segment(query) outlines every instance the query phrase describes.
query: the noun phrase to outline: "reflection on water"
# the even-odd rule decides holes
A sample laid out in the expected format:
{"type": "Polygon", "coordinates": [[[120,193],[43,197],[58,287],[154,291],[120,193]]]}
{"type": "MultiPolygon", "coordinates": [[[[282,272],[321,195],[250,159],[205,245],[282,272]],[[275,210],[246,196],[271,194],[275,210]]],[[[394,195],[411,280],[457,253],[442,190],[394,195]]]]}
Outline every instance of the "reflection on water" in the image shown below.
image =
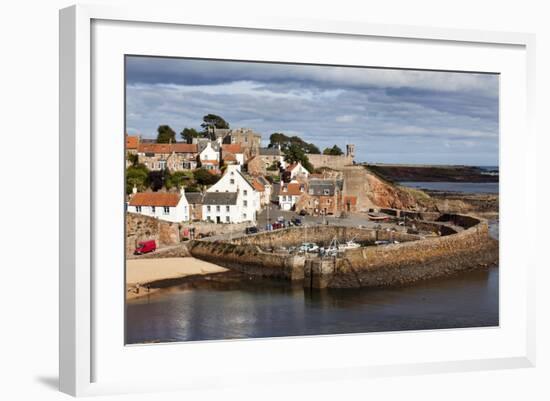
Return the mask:
{"type": "Polygon", "coordinates": [[[128,302],[127,308],[127,343],[185,341],[349,333],[406,330],[498,326],[498,268],[466,272],[450,278],[432,280],[403,288],[361,289],[335,289],[304,291],[301,287],[292,287],[288,283],[258,280],[226,280],[220,279],[202,280],[189,288],[128,302]]]}
{"type": "MultiPolygon", "coordinates": [[[[126,343],[165,342],[330,334],[432,329],[499,326],[499,271],[497,267],[486,269],[466,272],[450,277],[431,280],[404,287],[371,289],[347,289],[305,290],[300,286],[292,286],[285,282],[249,278],[237,273],[216,275],[201,279],[164,294],[154,294],[148,298],[129,301],[126,308],[126,343]]],[[[498,240],[499,220],[492,220],[489,226],[491,235],[498,240]]]]}

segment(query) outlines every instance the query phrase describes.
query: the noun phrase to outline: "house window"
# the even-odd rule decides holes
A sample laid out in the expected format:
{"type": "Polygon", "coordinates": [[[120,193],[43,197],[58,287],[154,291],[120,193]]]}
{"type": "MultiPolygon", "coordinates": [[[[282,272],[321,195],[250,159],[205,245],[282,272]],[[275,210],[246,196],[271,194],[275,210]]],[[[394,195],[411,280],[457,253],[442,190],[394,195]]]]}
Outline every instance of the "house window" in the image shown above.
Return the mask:
{"type": "Polygon", "coordinates": [[[166,161],[160,161],[159,164],[160,169],[163,170],[166,168],[166,161]]]}
{"type": "Polygon", "coordinates": [[[230,206],[226,206],[226,212],[230,212],[230,206]]]}
{"type": "Polygon", "coordinates": [[[142,209],[141,211],[141,206],[136,206],[136,212],[141,213],[142,209]]]}
{"type": "Polygon", "coordinates": [[[216,211],[219,212],[220,210],[220,206],[218,206],[220,205],[216,206],[216,211]]]}
{"type": "Polygon", "coordinates": [[[230,221],[230,217],[228,216],[227,215],[225,220],[228,224],[230,221]]]}
{"type": "Polygon", "coordinates": [[[312,195],[314,194],[314,190],[313,189],[309,189],[309,194],[312,195]]]}
{"type": "Polygon", "coordinates": [[[151,206],[151,212],[154,214],[156,210],[155,206],[151,206]]]}
{"type": "Polygon", "coordinates": [[[165,215],[168,215],[170,212],[170,208],[166,206],[162,209],[164,209],[163,211],[165,215]]]}
{"type": "Polygon", "coordinates": [[[235,180],[234,179],[230,179],[230,184],[234,184],[235,182],[235,180]]]}
{"type": "Polygon", "coordinates": [[[207,212],[210,212],[211,210],[211,206],[207,206],[207,212]]]}
{"type": "Polygon", "coordinates": [[[243,219],[246,219],[247,218],[247,214],[245,213],[243,213],[243,219]]]}
{"type": "Polygon", "coordinates": [[[243,206],[246,207],[248,206],[248,204],[247,200],[244,200],[243,202],[243,206]]]}
{"type": "Polygon", "coordinates": [[[324,189],[324,195],[329,195],[329,191],[330,192],[328,189],[324,189]]]}

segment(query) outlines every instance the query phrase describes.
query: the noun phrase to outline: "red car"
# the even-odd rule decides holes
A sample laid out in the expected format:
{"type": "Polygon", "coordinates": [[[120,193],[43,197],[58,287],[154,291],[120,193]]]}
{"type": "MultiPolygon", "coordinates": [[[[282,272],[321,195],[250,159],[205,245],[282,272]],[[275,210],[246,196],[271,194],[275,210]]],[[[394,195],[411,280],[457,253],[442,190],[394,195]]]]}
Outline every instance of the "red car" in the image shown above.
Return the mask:
{"type": "Polygon", "coordinates": [[[272,229],[279,229],[283,227],[283,224],[278,222],[276,222],[272,224],[272,229]]]}
{"type": "Polygon", "coordinates": [[[143,241],[139,242],[134,252],[135,255],[140,255],[145,253],[152,252],[156,250],[156,244],[155,240],[149,240],[147,241],[143,241]]]}

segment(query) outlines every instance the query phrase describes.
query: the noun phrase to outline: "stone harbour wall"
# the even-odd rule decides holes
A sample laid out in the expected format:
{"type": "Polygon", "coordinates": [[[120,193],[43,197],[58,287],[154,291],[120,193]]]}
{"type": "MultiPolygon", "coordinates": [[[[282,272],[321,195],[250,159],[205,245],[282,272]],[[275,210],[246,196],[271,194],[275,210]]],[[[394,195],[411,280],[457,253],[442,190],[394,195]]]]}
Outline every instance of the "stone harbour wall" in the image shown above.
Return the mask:
{"type": "Polygon", "coordinates": [[[343,257],[326,260],[313,260],[308,262],[305,267],[305,285],[317,288],[329,287],[333,288],[372,287],[406,284],[421,280],[453,274],[460,271],[489,266],[498,263],[499,252],[498,242],[489,236],[487,222],[479,222],[479,224],[456,234],[440,237],[431,237],[420,241],[356,249],[347,251],[343,257]]]}
{"type": "Polygon", "coordinates": [[[252,245],[240,245],[223,242],[192,241],[187,244],[187,248],[191,256],[203,260],[234,270],[247,274],[265,277],[283,279],[294,281],[303,279],[305,257],[300,255],[278,254],[264,252],[258,246],[252,245]]]}
{"type": "Polygon", "coordinates": [[[341,242],[353,238],[357,241],[372,240],[376,234],[379,239],[398,239],[401,243],[376,246],[368,246],[346,251],[342,256],[330,258],[267,252],[260,248],[294,245],[305,241],[304,227],[296,227],[248,236],[229,242],[215,242],[193,241],[187,245],[192,256],[232,269],[253,275],[303,281],[304,287],[319,288],[344,288],[401,285],[431,278],[454,274],[466,270],[487,267],[498,263],[499,253],[498,241],[490,237],[487,221],[469,216],[450,215],[440,217],[443,222],[453,222],[460,225],[464,230],[449,235],[423,238],[419,236],[394,232],[370,230],[350,227],[322,226],[308,228],[307,241],[321,243],[329,241],[336,235],[341,242]]]}

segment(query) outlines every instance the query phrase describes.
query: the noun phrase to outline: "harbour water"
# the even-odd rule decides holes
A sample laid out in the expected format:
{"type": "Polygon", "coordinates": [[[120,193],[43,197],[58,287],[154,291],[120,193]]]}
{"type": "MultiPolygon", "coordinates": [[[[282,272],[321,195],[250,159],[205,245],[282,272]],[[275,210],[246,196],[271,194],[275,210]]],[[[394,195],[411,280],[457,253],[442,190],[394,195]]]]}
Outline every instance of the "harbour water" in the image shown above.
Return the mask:
{"type": "MultiPolygon", "coordinates": [[[[287,282],[253,279],[234,274],[230,280],[215,276],[207,277],[168,292],[154,294],[149,297],[128,301],[126,309],[126,343],[131,344],[144,343],[232,339],[373,332],[499,326],[499,271],[497,266],[401,287],[368,289],[333,289],[304,291],[302,287],[291,286],[287,282]]],[[[490,227],[491,235],[498,239],[498,221],[493,221],[490,227]]]]}
{"type": "Polygon", "coordinates": [[[432,280],[401,288],[361,289],[333,289],[308,291],[280,282],[224,282],[205,281],[191,289],[184,289],[129,302],[127,306],[127,344],[141,343],[232,339],[393,331],[499,326],[498,302],[498,267],[464,273],[453,277],[432,280]]]}

